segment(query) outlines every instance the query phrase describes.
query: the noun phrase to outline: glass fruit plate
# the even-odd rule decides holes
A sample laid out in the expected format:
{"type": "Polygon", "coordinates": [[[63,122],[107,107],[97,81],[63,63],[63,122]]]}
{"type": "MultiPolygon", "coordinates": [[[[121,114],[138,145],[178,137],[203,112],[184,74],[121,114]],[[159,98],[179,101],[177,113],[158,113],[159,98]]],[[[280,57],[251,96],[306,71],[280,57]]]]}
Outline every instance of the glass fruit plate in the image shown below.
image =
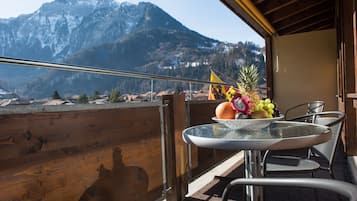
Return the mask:
{"type": "Polygon", "coordinates": [[[212,120],[224,125],[229,128],[233,129],[237,129],[254,130],[261,129],[266,127],[270,125],[272,122],[283,119],[284,117],[284,115],[279,115],[281,116],[271,118],[267,118],[251,119],[219,119],[215,117],[212,117],[212,120]]]}

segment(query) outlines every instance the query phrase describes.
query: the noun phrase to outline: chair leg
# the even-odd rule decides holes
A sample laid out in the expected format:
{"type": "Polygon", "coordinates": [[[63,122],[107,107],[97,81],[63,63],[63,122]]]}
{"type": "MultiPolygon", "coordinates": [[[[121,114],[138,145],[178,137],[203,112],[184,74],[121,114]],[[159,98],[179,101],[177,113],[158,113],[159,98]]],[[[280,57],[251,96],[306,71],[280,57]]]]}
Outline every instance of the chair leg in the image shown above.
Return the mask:
{"type": "Polygon", "coordinates": [[[319,201],[318,190],[314,188],[313,190],[314,196],[315,201],[319,201]]]}
{"type": "MultiPolygon", "coordinates": [[[[315,188],[313,188],[314,196],[315,201],[319,201],[318,190],[315,188]]],[[[314,177],[314,171],[311,171],[311,175],[313,179],[314,177]]]]}
{"type": "Polygon", "coordinates": [[[331,168],[329,168],[329,173],[331,178],[336,179],[334,173],[333,169],[331,168]]]}
{"type": "Polygon", "coordinates": [[[228,194],[230,193],[232,185],[231,187],[231,184],[228,184],[225,188],[222,195],[222,201],[227,201],[228,199],[228,194]]]}
{"type": "MultiPolygon", "coordinates": [[[[328,170],[329,170],[330,177],[333,179],[336,179],[334,173],[334,171],[331,166],[328,170]]],[[[340,194],[337,194],[338,198],[339,201],[343,201],[343,199],[340,194]]]]}

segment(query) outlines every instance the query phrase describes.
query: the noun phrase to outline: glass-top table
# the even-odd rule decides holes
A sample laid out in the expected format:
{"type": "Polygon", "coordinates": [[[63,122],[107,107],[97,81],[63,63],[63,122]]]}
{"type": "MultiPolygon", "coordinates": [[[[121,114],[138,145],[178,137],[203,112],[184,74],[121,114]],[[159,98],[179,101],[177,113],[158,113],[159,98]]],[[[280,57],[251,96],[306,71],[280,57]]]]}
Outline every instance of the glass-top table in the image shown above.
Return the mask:
{"type": "MultiPolygon", "coordinates": [[[[244,150],[245,154],[245,176],[249,178],[256,177],[262,177],[263,175],[260,162],[261,160],[261,150],[274,150],[293,149],[307,147],[328,141],[331,137],[331,133],[329,127],[309,123],[285,121],[275,121],[268,127],[258,130],[233,130],[221,124],[207,124],[195,126],[185,129],[182,134],[184,141],[189,144],[194,144],[200,147],[220,149],[240,150],[244,150]]],[[[246,186],[246,200],[253,201],[262,201],[263,199],[261,187],[246,186]]]]}

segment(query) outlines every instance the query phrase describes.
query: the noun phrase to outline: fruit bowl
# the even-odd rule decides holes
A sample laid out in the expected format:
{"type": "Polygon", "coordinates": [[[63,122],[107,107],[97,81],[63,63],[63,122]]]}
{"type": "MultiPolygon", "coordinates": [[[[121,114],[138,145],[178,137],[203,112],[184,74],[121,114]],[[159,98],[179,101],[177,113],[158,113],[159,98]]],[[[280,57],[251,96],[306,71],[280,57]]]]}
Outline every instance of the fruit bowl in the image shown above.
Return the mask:
{"type": "Polygon", "coordinates": [[[281,116],[271,118],[267,118],[249,119],[219,119],[215,117],[212,117],[212,120],[216,121],[218,123],[222,124],[231,129],[239,129],[252,130],[256,130],[264,128],[270,125],[272,122],[283,119],[284,117],[284,115],[279,115],[281,116]]]}

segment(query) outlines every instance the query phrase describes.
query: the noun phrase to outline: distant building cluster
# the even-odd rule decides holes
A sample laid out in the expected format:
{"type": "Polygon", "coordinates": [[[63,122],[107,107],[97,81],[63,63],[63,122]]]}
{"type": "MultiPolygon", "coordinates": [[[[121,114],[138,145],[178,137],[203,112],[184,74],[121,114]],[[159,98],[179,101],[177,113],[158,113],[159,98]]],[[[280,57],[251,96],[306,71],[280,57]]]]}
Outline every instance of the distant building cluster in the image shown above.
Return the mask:
{"type": "MultiPolygon", "coordinates": [[[[5,107],[11,105],[44,105],[48,106],[52,105],[64,105],[87,104],[94,104],[98,105],[114,103],[123,102],[128,102],[132,103],[139,102],[147,102],[159,100],[161,96],[166,95],[177,93],[186,94],[186,100],[190,99],[195,100],[207,100],[208,92],[203,90],[195,91],[189,92],[191,91],[185,90],[179,92],[171,90],[164,90],[166,91],[154,92],[148,92],[140,94],[127,94],[119,95],[113,99],[113,94],[98,94],[93,97],[86,97],[86,101],[83,103],[83,95],[74,95],[64,98],[60,98],[60,96],[54,98],[36,99],[25,99],[21,98],[15,94],[11,96],[0,96],[0,107],[5,107]]],[[[7,95],[11,93],[6,91],[7,95]]]]}

